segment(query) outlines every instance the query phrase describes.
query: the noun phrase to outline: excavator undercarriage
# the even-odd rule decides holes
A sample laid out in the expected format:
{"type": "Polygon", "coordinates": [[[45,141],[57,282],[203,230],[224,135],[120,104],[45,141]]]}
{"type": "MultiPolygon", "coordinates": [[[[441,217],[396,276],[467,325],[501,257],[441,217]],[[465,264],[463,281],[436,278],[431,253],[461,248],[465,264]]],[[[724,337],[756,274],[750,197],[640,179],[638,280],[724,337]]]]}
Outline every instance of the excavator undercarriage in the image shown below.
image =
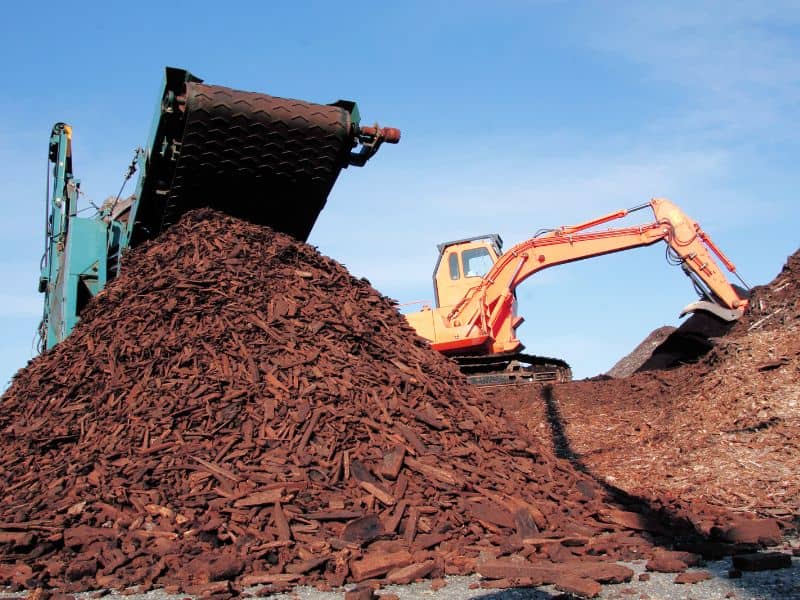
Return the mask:
{"type": "Polygon", "coordinates": [[[469,383],[482,386],[505,385],[523,383],[564,383],[572,380],[572,372],[569,364],[561,359],[519,353],[511,355],[465,355],[453,357],[469,383]]]}

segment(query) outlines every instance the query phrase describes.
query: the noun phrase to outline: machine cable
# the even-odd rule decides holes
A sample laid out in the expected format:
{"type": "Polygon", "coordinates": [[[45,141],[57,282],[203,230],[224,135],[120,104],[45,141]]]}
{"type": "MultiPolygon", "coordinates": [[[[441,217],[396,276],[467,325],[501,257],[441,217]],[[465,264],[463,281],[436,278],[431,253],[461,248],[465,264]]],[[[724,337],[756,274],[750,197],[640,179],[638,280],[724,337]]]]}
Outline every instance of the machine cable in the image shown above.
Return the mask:
{"type": "Polygon", "coordinates": [[[50,223],[50,163],[49,150],[46,162],[46,190],[45,213],[45,233],[44,248],[42,256],[40,260],[40,270],[42,270],[46,264],[49,245],[52,233],[50,223]]]}
{"type": "Polygon", "coordinates": [[[128,167],[119,191],[109,209],[109,214],[113,213],[114,209],[115,209],[128,182],[137,171],[137,163],[140,155],[144,153],[144,149],[141,147],[137,147],[134,152],[134,155],[132,160],[128,167]]]}
{"type": "Polygon", "coordinates": [[[743,286],[749,291],[752,289],[743,279],[739,274],[737,270],[734,274],[743,286]]]}

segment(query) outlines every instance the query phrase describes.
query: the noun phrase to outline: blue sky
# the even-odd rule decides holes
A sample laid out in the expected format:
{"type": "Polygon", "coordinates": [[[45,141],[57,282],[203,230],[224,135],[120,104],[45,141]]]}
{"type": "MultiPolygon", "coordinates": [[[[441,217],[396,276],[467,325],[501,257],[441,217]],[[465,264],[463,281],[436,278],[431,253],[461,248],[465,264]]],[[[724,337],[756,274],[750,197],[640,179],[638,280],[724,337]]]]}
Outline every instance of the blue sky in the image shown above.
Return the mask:
{"type": "MultiPolygon", "coordinates": [[[[800,86],[800,6],[795,2],[564,2],[540,1],[374,3],[370,2],[230,2],[220,14],[220,2],[136,2],[14,3],[5,8],[0,37],[3,92],[0,96],[0,167],[6,200],[0,204],[0,390],[32,354],[32,341],[42,308],[36,288],[42,244],[47,139],[53,122],[66,121],[74,126],[74,165],[87,198],[97,203],[116,192],[135,147],[145,143],[164,65],[181,66],[214,84],[323,102],[344,98],[358,100],[365,122],[380,121],[403,129],[401,145],[384,148],[366,168],[344,171],[309,241],[399,302],[432,298],[430,278],[438,242],[483,233],[500,232],[508,248],[541,228],[581,221],[658,196],[669,196],[704,226],[752,285],[771,280],[799,243],[797,211],[800,86]]],[[[678,323],[677,314],[695,295],[681,271],[665,264],[663,247],[656,246],[560,267],[536,275],[519,288],[520,311],[527,319],[520,332],[529,352],[564,357],[580,378],[605,371],[657,326],[678,323]]]]}

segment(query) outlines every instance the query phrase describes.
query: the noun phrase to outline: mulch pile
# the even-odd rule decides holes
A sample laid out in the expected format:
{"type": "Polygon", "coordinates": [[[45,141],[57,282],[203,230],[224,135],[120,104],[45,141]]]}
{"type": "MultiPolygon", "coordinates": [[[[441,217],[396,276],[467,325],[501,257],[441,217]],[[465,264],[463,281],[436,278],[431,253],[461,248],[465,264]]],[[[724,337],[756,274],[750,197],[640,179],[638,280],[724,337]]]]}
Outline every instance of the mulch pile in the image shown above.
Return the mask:
{"type": "Polygon", "coordinates": [[[698,312],[687,318],[678,328],[662,327],[655,330],[632,352],[612,367],[607,374],[612,377],[626,377],[636,372],[662,370],[696,362],[706,355],[721,338],[735,338],[755,329],[770,330],[793,324],[800,313],[800,257],[797,253],[789,257],[780,274],[768,285],[757,286],[751,290],[739,290],[750,299],[750,306],[744,316],[735,323],[726,323],[706,313],[698,312]]]}
{"type": "Polygon", "coordinates": [[[638,370],[646,362],[652,357],[655,349],[661,346],[670,335],[677,330],[672,326],[663,326],[653,331],[631,352],[620,360],[606,373],[609,377],[620,378],[628,377],[638,370]]]}
{"type": "Polygon", "coordinates": [[[663,371],[640,372],[623,379],[599,378],[540,389],[536,393],[508,392],[503,399],[521,422],[540,431],[544,440],[553,439],[552,446],[556,449],[560,440],[568,440],[575,460],[596,476],[632,494],[649,499],[680,498],[696,506],[709,505],[781,520],[782,527],[800,523],[800,341],[800,251],[796,252],[772,282],[752,289],[750,310],[715,342],[714,348],[696,362],[663,371]],[[548,434],[554,422],[562,435],[555,440],[548,434]]]}
{"type": "Polygon", "coordinates": [[[644,359],[634,372],[641,372],[668,369],[687,364],[695,363],[707,354],[715,345],[719,339],[727,335],[734,328],[735,322],[726,322],[708,313],[700,311],[693,314],[687,318],[659,344],[644,359]]]}
{"type": "Polygon", "coordinates": [[[638,557],[652,549],[655,535],[669,533],[650,515],[619,507],[605,488],[557,458],[521,425],[504,417],[501,407],[467,387],[457,369],[414,335],[391,301],[313,248],[272,231],[207,210],[194,211],[158,239],[130,253],[123,274],[88,306],[72,336],[21,371],[0,400],[0,432],[4,448],[0,463],[0,583],[20,588],[52,586],[68,592],[88,589],[165,586],[168,591],[230,595],[247,585],[263,585],[266,593],[309,582],[323,588],[361,581],[403,583],[419,578],[478,571],[506,586],[540,581],[591,592],[596,581],[625,577],[601,560],[638,557]]]}
{"type": "Polygon", "coordinates": [[[745,335],[750,331],[757,330],[768,330],[781,331],[787,328],[793,331],[797,331],[800,314],[800,250],[788,258],[781,271],[771,283],[754,287],[750,294],[750,305],[747,313],[736,324],[730,333],[734,337],[745,335]]]}

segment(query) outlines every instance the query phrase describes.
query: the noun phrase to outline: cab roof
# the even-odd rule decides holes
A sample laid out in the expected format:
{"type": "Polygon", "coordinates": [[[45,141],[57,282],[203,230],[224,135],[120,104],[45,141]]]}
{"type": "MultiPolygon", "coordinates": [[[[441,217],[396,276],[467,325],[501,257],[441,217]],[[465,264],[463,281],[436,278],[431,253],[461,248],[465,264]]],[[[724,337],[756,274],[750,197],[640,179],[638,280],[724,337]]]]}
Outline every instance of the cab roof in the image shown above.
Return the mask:
{"type": "Polygon", "coordinates": [[[503,242],[499,234],[493,233],[495,234],[485,234],[442,243],[437,245],[440,255],[448,248],[452,246],[482,240],[487,240],[493,243],[496,247],[499,255],[502,250],[503,242]]]}

